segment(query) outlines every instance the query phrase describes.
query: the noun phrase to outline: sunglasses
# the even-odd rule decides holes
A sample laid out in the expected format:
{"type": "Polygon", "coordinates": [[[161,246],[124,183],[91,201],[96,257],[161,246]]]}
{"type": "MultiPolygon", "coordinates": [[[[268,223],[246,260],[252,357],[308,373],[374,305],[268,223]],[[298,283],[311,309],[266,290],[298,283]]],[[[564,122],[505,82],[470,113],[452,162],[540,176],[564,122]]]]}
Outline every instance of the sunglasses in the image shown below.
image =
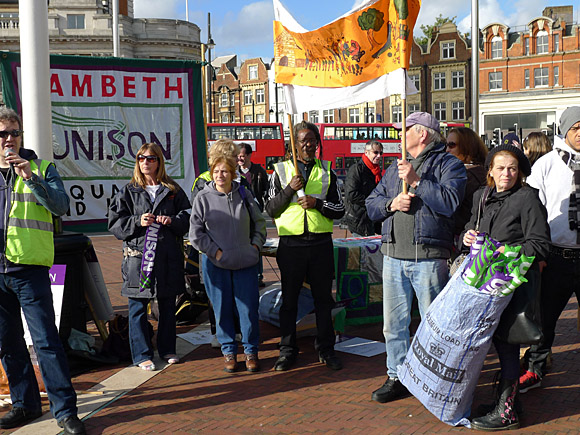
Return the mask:
{"type": "Polygon", "coordinates": [[[458,145],[454,142],[447,142],[446,145],[446,147],[451,149],[456,147],[458,145]]]}
{"type": "Polygon", "coordinates": [[[4,130],[0,131],[0,138],[5,139],[9,137],[7,136],[17,137],[21,136],[23,132],[22,130],[18,130],[14,129],[15,130],[4,130]]]}
{"type": "Polygon", "coordinates": [[[138,159],[139,162],[143,162],[146,160],[151,163],[159,161],[157,156],[152,156],[138,155],[137,159],[138,159]]]}

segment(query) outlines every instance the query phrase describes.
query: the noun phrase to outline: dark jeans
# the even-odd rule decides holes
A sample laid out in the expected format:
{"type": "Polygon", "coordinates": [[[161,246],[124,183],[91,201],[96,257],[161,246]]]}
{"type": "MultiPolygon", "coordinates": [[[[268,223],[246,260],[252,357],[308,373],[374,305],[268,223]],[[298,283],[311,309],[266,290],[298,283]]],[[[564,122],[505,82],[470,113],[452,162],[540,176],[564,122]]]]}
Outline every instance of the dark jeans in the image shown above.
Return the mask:
{"type": "MultiPolygon", "coordinates": [[[[129,314],[129,334],[132,357],[134,365],[153,359],[154,353],[151,338],[147,312],[147,307],[149,302],[149,298],[128,298],[129,314]]],[[[160,357],[176,354],[176,339],[175,298],[162,298],[158,300],[159,316],[157,336],[157,348],[160,357]]]]}
{"type": "Polygon", "coordinates": [[[310,285],[315,307],[315,312],[317,328],[317,336],[315,342],[315,349],[323,354],[334,350],[335,336],[331,313],[334,303],[332,296],[332,283],[334,272],[334,257],[332,241],[308,247],[288,247],[283,238],[281,238],[277,252],[277,262],[281,273],[282,293],[282,305],[280,311],[280,326],[281,332],[280,355],[294,357],[298,354],[298,348],[296,342],[296,331],[297,311],[299,294],[305,279],[310,285]]]}
{"type": "Polygon", "coordinates": [[[76,394],[72,386],[66,356],[55,323],[55,317],[48,268],[32,268],[27,270],[0,275],[0,347],[3,353],[2,363],[7,375],[13,408],[23,408],[30,411],[41,411],[41,403],[37,381],[24,338],[24,333],[20,309],[22,308],[31,336],[42,376],[50,402],[50,407],[53,415],[59,421],[73,415],[77,415],[76,394]]]}
{"type": "Polygon", "coordinates": [[[566,259],[561,256],[551,254],[542,273],[541,311],[544,339],[537,345],[532,345],[528,352],[528,370],[542,376],[546,371],[546,364],[555,336],[555,330],[557,321],[573,293],[576,293],[576,297],[580,302],[580,259],[566,259]]]}
{"type": "Polygon", "coordinates": [[[514,380],[519,378],[520,370],[520,365],[519,361],[520,353],[520,344],[509,344],[496,337],[493,338],[493,343],[497,351],[500,363],[501,375],[502,379],[507,379],[514,380]]]}

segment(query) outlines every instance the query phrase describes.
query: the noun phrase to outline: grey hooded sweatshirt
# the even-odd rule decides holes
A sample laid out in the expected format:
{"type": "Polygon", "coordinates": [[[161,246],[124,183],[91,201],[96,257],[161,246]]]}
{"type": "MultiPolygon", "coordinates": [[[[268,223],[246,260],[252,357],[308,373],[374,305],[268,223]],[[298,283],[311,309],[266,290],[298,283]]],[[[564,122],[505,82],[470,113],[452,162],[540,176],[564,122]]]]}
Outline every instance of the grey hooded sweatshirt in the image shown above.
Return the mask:
{"type": "Polygon", "coordinates": [[[192,245],[201,252],[207,255],[210,261],[218,267],[230,270],[237,270],[256,265],[259,259],[259,254],[254,245],[261,249],[266,239],[266,223],[251,193],[245,188],[245,201],[240,191],[240,185],[233,180],[231,192],[227,194],[217,191],[213,181],[206,184],[203,190],[194,199],[190,221],[189,239],[192,245]],[[222,250],[222,256],[220,260],[215,259],[218,249],[222,250]]]}

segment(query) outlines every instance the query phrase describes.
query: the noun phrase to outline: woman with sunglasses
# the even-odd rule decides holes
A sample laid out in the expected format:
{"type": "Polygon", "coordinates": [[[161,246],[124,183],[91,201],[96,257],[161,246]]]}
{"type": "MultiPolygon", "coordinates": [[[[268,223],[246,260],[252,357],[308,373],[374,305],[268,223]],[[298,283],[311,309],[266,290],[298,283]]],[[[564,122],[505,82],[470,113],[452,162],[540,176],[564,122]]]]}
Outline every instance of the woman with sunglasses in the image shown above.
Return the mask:
{"type": "Polygon", "coordinates": [[[122,295],[128,297],[130,346],[134,364],[147,371],[155,370],[150,328],[147,318],[147,307],[150,299],[157,298],[159,308],[159,317],[157,339],[158,354],[170,364],[179,362],[176,352],[175,299],[177,294],[184,291],[184,278],[183,237],[189,226],[190,203],[184,191],[167,174],[161,147],[154,143],[146,143],[138,151],[131,181],[119,191],[111,201],[108,216],[108,228],[118,239],[123,240],[123,257],[122,272],[123,278],[122,295]]]}
{"type": "Polygon", "coordinates": [[[464,127],[459,127],[450,129],[446,143],[446,151],[458,158],[464,163],[467,174],[467,181],[464,199],[455,214],[455,227],[454,233],[457,239],[471,216],[472,203],[474,193],[482,186],[486,184],[486,172],[484,166],[485,161],[488,151],[480,137],[471,129],[464,127]]]}

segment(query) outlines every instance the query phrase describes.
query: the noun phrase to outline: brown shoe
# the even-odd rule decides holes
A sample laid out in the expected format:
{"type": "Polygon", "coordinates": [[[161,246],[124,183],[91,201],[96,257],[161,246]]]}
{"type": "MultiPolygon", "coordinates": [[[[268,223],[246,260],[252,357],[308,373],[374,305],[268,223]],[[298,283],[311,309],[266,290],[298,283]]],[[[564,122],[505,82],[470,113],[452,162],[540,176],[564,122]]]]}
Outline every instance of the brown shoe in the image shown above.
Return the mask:
{"type": "Polygon", "coordinates": [[[224,360],[225,364],[224,369],[226,372],[231,373],[235,372],[237,367],[237,356],[234,354],[225,354],[224,356],[224,360]]]}
{"type": "Polygon", "coordinates": [[[245,354],[246,360],[246,367],[247,371],[252,372],[258,372],[260,369],[259,361],[258,356],[257,354],[245,354]]]}

